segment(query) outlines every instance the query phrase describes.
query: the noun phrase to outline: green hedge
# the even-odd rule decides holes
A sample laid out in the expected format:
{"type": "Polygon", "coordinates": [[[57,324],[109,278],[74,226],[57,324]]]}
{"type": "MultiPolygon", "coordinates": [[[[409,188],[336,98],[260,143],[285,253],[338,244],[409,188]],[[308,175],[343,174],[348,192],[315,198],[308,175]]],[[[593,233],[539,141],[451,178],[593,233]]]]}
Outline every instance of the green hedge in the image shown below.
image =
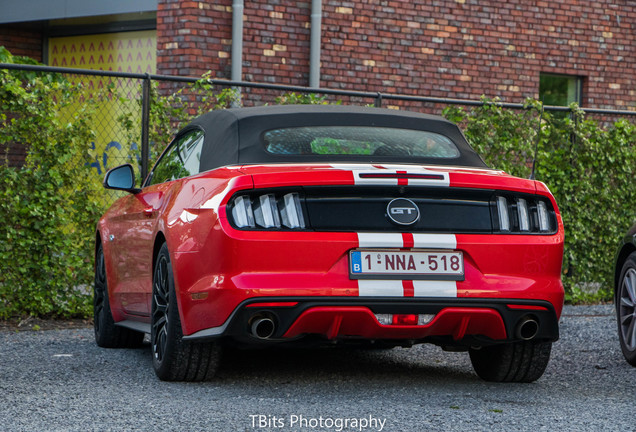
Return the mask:
{"type": "MultiPolygon", "coordinates": [[[[99,186],[86,165],[88,158],[88,148],[93,136],[90,126],[95,102],[84,102],[72,119],[62,121],[64,108],[78,102],[78,93],[72,84],[56,75],[12,72],[0,69],[0,145],[23,144],[29,151],[23,168],[9,168],[6,154],[0,165],[0,284],[0,319],[18,315],[55,316],[90,316],[91,306],[92,252],[96,219],[101,210],[98,205],[99,186]]],[[[10,62],[15,60],[4,48],[0,47],[0,62],[10,62]]]]}
{"type": "Polygon", "coordinates": [[[498,102],[484,99],[485,105],[469,110],[457,107],[444,109],[444,116],[462,126],[468,139],[490,166],[523,177],[529,177],[534,146],[538,144],[536,178],[547,185],[557,200],[563,219],[566,233],[563,272],[563,280],[566,287],[566,298],[571,301],[600,300],[611,300],[614,259],[619,240],[636,219],[636,126],[625,119],[603,126],[593,119],[588,117],[573,103],[570,107],[570,113],[560,114],[545,112],[540,116],[540,103],[531,99],[526,102],[526,111],[504,110],[498,102]],[[590,296],[589,290],[598,292],[590,296]]]}

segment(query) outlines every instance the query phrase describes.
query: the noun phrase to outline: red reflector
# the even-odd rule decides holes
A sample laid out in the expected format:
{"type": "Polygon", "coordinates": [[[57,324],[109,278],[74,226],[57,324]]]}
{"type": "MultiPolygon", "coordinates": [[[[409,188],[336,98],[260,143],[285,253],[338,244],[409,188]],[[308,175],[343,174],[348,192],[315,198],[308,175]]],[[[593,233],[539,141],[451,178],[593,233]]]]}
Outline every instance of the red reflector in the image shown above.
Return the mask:
{"type": "Polygon", "coordinates": [[[253,303],[246,306],[246,307],[250,308],[259,307],[291,307],[295,306],[299,303],[297,302],[266,302],[262,303],[253,303]]]}
{"type": "Polygon", "coordinates": [[[444,176],[440,174],[432,174],[410,173],[362,173],[358,175],[361,178],[371,178],[382,179],[386,178],[407,179],[423,179],[440,180],[444,180],[444,176]]]}
{"type": "Polygon", "coordinates": [[[510,309],[521,310],[544,310],[542,311],[548,310],[546,307],[533,305],[519,305],[509,304],[506,306],[510,309]]]}
{"type": "Polygon", "coordinates": [[[394,314],[392,324],[395,325],[418,325],[418,315],[416,314],[394,314]]]}

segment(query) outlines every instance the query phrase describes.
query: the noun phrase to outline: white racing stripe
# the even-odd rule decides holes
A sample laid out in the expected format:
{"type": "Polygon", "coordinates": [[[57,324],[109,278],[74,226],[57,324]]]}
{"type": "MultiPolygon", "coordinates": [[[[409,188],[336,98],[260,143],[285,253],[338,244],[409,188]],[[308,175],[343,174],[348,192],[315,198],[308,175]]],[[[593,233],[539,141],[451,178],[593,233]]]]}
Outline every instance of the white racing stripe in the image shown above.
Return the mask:
{"type": "Polygon", "coordinates": [[[395,174],[399,171],[403,173],[414,174],[429,174],[439,176],[443,176],[443,179],[420,179],[412,178],[407,180],[407,185],[414,186],[431,186],[448,187],[450,183],[449,173],[441,171],[432,171],[420,166],[410,165],[395,165],[345,164],[331,164],[331,167],[337,169],[351,171],[356,185],[398,185],[398,178],[361,178],[359,174],[368,173],[378,173],[395,174]]]}
{"type": "Polygon", "coordinates": [[[456,236],[453,234],[422,234],[414,233],[413,235],[415,248],[433,248],[452,249],[456,249],[457,243],[456,236]]]}
{"type": "Polygon", "coordinates": [[[374,170],[379,169],[370,164],[330,164],[331,167],[336,169],[348,171],[361,170],[374,170]]]}
{"type": "MultiPolygon", "coordinates": [[[[359,246],[363,248],[366,247],[383,248],[387,247],[392,248],[401,248],[405,247],[402,233],[357,233],[359,246]]],[[[456,235],[452,234],[424,234],[412,233],[415,248],[446,249],[456,249],[457,245],[456,235]]]]}
{"type": "Polygon", "coordinates": [[[457,285],[456,281],[437,281],[415,280],[413,281],[414,289],[414,297],[457,297],[457,285]]]}
{"type": "MultiPolygon", "coordinates": [[[[364,297],[405,297],[403,282],[400,280],[370,280],[362,279],[358,281],[359,296],[364,297]]],[[[414,291],[413,293],[414,297],[457,297],[457,285],[456,281],[438,281],[416,280],[413,283],[414,291]]]]}
{"type": "Polygon", "coordinates": [[[366,297],[366,296],[389,297],[404,297],[404,291],[401,280],[358,280],[359,296],[366,297]]]}
{"type": "Polygon", "coordinates": [[[390,248],[400,248],[404,247],[403,235],[399,233],[357,233],[358,239],[359,247],[390,248]]]}

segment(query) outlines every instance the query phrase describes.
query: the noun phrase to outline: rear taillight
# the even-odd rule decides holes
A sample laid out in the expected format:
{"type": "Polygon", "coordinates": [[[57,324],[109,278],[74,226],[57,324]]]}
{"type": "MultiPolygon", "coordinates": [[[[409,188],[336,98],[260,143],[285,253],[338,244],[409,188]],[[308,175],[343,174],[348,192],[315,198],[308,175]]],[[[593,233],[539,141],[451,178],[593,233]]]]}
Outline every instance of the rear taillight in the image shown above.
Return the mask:
{"type": "Polygon", "coordinates": [[[257,225],[264,228],[280,228],[281,224],[275,196],[272,194],[258,196],[253,205],[254,214],[254,218],[257,225]]]}
{"type": "Polygon", "coordinates": [[[528,209],[527,201],[520,197],[517,201],[517,206],[519,222],[519,230],[522,232],[526,232],[530,231],[530,215],[528,209]]]}
{"type": "Polygon", "coordinates": [[[283,225],[288,228],[292,229],[299,228],[305,228],[304,218],[299,196],[297,193],[288,193],[282,197],[282,201],[279,207],[283,225]]]}
{"type": "Polygon", "coordinates": [[[241,229],[304,229],[306,225],[299,194],[294,192],[285,194],[273,194],[273,193],[258,195],[240,195],[234,198],[230,204],[230,209],[231,220],[234,226],[241,229]]]}
{"type": "Polygon", "coordinates": [[[231,212],[234,223],[239,227],[255,227],[254,214],[252,210],[251,199],[247,196],[238,196],[233,202],[232,210],[231,212]]]}
{"type": "Polygon", "coordinates": [[[551,231],[550,217],[548,209],[546,203],[540,200],[537,204],[538,217],[539,227],[540,232],[547,232],[551,231]]]}
{"type": "Polygon", "coordinates": [[[494,231],[504,233],[524,233],[547,234],[556,232],[556,216],[553,208],[549,201],[537,197],[523,196],[499,195],[495,197],[493,204],[494,231]]]}
{"type": "Polygon", "coordinates": [[[509,215],[508,202],[506,198],[501,196],[497,198],[497,207],[499,226],[500,231],[510,231],[510,222],[509,215]]]}

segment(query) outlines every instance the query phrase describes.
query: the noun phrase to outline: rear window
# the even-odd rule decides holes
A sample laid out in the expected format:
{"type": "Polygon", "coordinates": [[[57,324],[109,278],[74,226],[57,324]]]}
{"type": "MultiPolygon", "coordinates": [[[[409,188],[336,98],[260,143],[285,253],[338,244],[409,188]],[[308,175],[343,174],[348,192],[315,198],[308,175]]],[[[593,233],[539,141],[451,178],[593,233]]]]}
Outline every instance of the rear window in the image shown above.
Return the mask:
{"type": "Polygon", "coordinates": [[[357,155],[434,158],[448,159],[460,157],[460,153],[456,146],[448,137],[432,132],[418,130],[380,127],[358,126],[311,126],[269,130],[262,135],[267,152],[279,155],[357,155]]]}

